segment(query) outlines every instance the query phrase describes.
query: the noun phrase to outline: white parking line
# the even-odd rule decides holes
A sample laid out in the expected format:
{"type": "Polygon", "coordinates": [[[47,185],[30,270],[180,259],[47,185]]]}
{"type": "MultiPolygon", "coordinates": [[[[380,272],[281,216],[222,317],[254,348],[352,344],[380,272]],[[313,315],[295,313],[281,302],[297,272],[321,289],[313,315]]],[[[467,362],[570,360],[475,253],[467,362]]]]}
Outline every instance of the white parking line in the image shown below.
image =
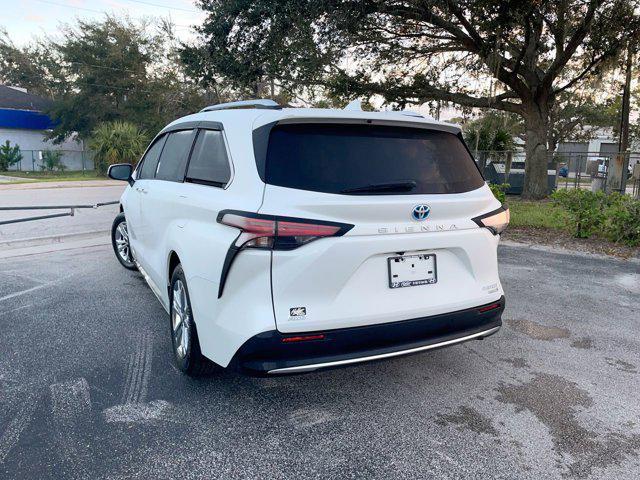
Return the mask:
{"type": "Polygon", "coordinates": [[[91,459],[87,439],[88,425],[91,421],[91,404],[89,386],[85,378],[79,378],[68,382],[54,384],[50,386],[53,419],[55,424],[55,430],[58,441],[58,446],[57,450],[60,457],[60,465],[66,478],[91,478],[89,468],[91,459]]]}
{"type": "Polygon", "coordinates": [[[73,381],[51,385],[50,387],[52,402],[52,411],[54,418],[58,423],[65,424],[72,421],[76,418],[88,414],[91,409],[91,403],[88,383],[85,378],[80,378],[73,381]]]}
{"type": "Polygon", "coordinates": [[[30,423],[36,408],[38,399],[34,396],[31,397],[22,402],[22,407],[8,425],[6,429],[0,438],[0,464],[2,464],[13,447],[18,443],[20,435],[23,431],[30,423]]]}
{"type": "Polygon", "coordinates": [[[7,295],[3,297],[0,297],[0,302],[4,301],[21,296],[28,293],[39,290],[59,281],[60,280],[55,280],[57,281],[48,282],[44,284],[39,285],[17,292],[7,295]]]}
{"type": "Polygon", "coordinates": [[[28,304],[13,308],[8,310],[2,311],[0,311],[0,316],[7,314],[24,309],[33,306],[33,304],[31,303],[29,304],[28,304]]]}
{"type": "Polygon", "coordinates": [[[0,298],[0,302],[2,302],[36,291],[64,281],[72,277],[74,275],[68,275],[63,277],[37,285],[33,287],[1,297],[0,298]]]}

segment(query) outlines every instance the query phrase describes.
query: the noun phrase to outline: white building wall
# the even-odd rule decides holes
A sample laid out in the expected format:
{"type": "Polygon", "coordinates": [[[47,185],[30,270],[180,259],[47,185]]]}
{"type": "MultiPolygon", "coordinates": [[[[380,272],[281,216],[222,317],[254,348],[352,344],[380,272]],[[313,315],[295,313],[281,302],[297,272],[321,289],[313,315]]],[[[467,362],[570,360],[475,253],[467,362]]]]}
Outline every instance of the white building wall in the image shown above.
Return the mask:
{"type": "Polygon", "coordinates": [[[84,146],[82,141],[77,141],[73,136],[59,144],[55,144],[51,141],[45,140],[46,131],[0,128],[0,144],[5,144],[9,139],[11,146],[18,144],[24,158],[20,163],[11,169],[25,171],[40,170],[41,160],[41,156],[40,152],[44,150],[60,150],[64,152],[61,160],[69,170],[80,170],[93,168],[93,164],[88,155],[83,152],[84,146]]]}

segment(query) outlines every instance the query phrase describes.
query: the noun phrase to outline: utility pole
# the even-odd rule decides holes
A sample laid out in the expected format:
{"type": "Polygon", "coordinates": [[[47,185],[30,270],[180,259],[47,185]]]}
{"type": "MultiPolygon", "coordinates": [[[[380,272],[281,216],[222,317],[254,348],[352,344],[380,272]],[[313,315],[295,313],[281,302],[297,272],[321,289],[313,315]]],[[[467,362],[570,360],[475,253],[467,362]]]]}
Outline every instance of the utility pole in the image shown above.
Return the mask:
{"type": "Polygon", "coordinates": [[[629,39],[627,50],[627,55],[625,69],[625,82],[623,90],[619,132],[618,155],[610,163],[607,175],[607,193],[618,191],[625,194],[629,160],[629,128],[630,106],[630,93],[633,54],[633,43],[629,39]]]}

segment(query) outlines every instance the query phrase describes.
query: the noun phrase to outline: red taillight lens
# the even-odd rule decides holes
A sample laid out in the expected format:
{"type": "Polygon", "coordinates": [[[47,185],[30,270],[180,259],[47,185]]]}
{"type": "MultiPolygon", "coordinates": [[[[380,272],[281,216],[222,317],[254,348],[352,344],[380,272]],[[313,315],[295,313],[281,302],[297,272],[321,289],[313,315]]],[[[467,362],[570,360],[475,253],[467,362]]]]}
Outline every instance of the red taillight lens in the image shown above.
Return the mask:
{"type": "Polygon", "coordinates": [[[353,225],[340,224],[299,219],[283,219],[279,217],[240,212],[223,212],[219,216],[218,221],[223,224],[239,228],[242,232],[235,243],[237,247],[263,248],[285,250],[296,248],[318,238],[341,235],[350,229],[353,225]]]}
{"type": "Polygon", "coordinates": [[[484,313],[495,309],[499,309],[501,306],[501,304],[499,303],[495,303],[487,305],[486,305],[477,309],[479,313],[484,313]]]}
{"type": "Polygon", "coordinates": [[[340,230],[339,226],[332,225],[312,224],[284,221],[277,221],[277,232],[279,236],[333,236],[340,230]]]}
{"type": "Polygon", "coordinates": [[[307,341],[318,340],[322,340],[325,338],[325,334],[315,334],[311,335],[303,335],[299,336],[287,337],[282,338],[282,343],[291,343],[307,341]]]}
{"type": "Polygon", "coordinates": [[[253,218],[236,214],[227,213],[222,218],[220,222],[226,225],[233,226],[243,230],[243,232],[267,236],[271,236],[275,234],[275,220],[270,220],[257,218],[253,218]]]}

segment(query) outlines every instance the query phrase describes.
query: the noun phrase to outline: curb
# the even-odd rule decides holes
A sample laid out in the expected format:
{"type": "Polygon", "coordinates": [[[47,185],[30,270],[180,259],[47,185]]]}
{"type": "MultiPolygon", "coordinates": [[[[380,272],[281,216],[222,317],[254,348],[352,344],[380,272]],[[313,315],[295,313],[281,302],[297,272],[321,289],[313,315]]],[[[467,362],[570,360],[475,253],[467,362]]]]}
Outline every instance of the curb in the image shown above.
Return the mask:
{"type": "Polygon", "coordinates": [[[606,260],[616,260],[622,262],[627,262],[640,265],[640,257],[635,256],[624,258],[613,255],[609,255],[602,253],[592,253],[565,248],[528,242],[520,242],[512,240],[500,240],[499,245],[514,248],[525,248],[536,251],[542,251],[561,255],[585,257],[586,258],[596,258],[606,260]]]}
{"type": "Polygon", "coordinates": [[[28,247],[53,244],[88,239],[103,236],[107,236],[110,234],[110,230],[92,230],[94,231],[89,231],[66,234],[48,236],[34,237],[4,241],[0,241],[0,249],[8,250],[28,247]]]}
{"type": "Polygon", "coordinates": [[[76,188],[116,187],[120,186],[124,188],[127,185],[120,185],[124,182],[107,180],[75,180],[55,182],[40,182],[36,180],[27,180],[29,181],[6,182],[0,182],[0,191],[19,190],[47,189],[76,188]]]}
{"type": "Polygon", "coordinates": [[[54,253],[55,252],[70,251],[92,247],[106,247],[112,245],[109,239],[105,238],[93,237],[95,238],[57,243],[46,245],[33,246],[22,248],[17,248],[5,250],[0,250],[0,262],[6,259],[29,256],[54,253]]]}

